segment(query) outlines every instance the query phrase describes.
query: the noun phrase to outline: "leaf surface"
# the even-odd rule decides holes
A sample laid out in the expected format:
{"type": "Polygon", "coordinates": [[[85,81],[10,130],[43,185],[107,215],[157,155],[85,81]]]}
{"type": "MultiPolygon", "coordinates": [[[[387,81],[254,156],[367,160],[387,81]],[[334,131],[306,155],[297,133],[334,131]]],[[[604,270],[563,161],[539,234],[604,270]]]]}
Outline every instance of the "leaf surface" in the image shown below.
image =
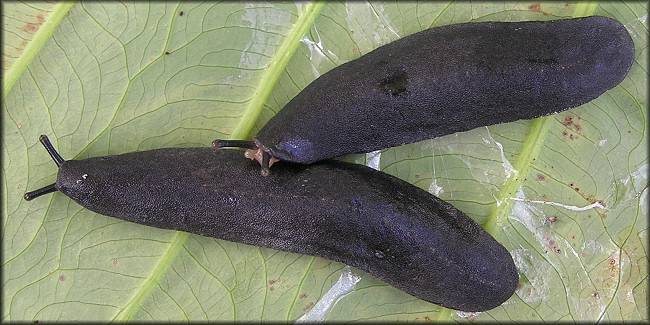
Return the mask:
{"type": "Polygon", "coordinates": [[[18,74],[14,85],[3,84],[2,139],[3,192],[2,265],[2,321],[39,320],[239,320],[292,322],[311,310],[336,283],[345,265],[327,260],[137,225],[89,212],[59,192],[27,203],[21,198],[25,192],[54,182],[57,169],[38,141],[39,134],[48,135],[65,160],[169,147],[208,146],[213,139],[250,137],[302,89],[321,74],[382,45],[427,28],[471,21],[547,20],[589,15],[611,16],[624,24],[635,42],[637,58],[627,78],[620,85],[587,104],[555,116],[488,127],[344,159],[374,165],[447,200],[479,222],[513,254],[522,282],[514,296],[500,307],[480,314],[460,313],[418,300],[356,269],[350,272],[362,279],[351,291],[317,315],[316,319],[366,321],[460,320],[465,319],[508,321],[647,321],[648,251],[647,59],[648,39],[647,6],[643,3],[370,3],[213,3],[79,2],[67,14],[66,3],[31,5],[19,3],[3,4],[3,75],[18,74]],[[51,13],[65,13],[48,38],[11,58],[8,51],[32,36],[5,37],[21,24],[8,25],[15,13],[24,11],[23,24],[38,18],[47,20],[51,13]],[[14,68],[21,58],[26,68],[21,72],[14,68]]]}

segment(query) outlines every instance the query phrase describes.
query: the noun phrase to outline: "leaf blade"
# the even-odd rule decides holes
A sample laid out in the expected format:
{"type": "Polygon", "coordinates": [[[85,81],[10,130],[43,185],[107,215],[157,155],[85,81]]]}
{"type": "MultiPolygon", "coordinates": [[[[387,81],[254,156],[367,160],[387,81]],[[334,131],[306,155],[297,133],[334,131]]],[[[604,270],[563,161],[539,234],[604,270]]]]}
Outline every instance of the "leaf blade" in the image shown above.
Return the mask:
{"type": "Polygon", "coordinates": [[[3,98],[7,95],[27,67],[36,56],[46,41],[47,41],[63,19],[74,5],[74,2],[68,1],[61,1],[55,5],[51,13],[44,20],[43,24],[38,29],[31,40],[24,49],[18,58],[6,72],[3,70],[4,77],[3,90],[3,98]]]}

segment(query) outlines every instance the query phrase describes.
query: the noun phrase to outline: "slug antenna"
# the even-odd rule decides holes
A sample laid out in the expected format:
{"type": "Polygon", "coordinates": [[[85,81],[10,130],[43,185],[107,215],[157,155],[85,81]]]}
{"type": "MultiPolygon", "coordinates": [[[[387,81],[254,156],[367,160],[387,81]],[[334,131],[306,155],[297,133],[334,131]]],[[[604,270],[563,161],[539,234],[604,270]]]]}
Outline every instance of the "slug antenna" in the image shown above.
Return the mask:
{"type": "Polygon", "coordinates": [[[26,201],[30,201],[35,198],[38,197],[42,196],[46,194],[52,193],[57,191],[55,184],[51,184],[47,186],[30,192],[25,193],[24,198],[26,201]]]}
{"type": "MultiPolygon", "coordinates": [[[[38,138],[59,168],[65,161],[56,150],[51,143],[46,135],[42,135],[38,138]]],[[[56,184],[51,184],[45,187],[29,192],[25,193],[24,198],[25,200],[29,201],[49,193],[55,192],[57,191],[56,184]]]]}
{"type": "Polygon", "coordinates": [[[250,149],[254,149],[258,148],[254,141],[248,140],[215,140],[212,142],[212,146],[216,148],[223,148],[236,147],[250,149]]]}
{"type": "Polygon", "coordinates": [[[270,164],[271,156],[269,152],[264,151],[262,154],[261,169],[261,175],[264,176],[268,176],[270,172],[269,167],[270,169],[270,164]]]}
{"type": "Polygon", "coordinates": [[[65,161],[56,150],[51,143],[46,135],[42,135],[38,138],[59,168],[64,161],[65,163],[65,161]]]}

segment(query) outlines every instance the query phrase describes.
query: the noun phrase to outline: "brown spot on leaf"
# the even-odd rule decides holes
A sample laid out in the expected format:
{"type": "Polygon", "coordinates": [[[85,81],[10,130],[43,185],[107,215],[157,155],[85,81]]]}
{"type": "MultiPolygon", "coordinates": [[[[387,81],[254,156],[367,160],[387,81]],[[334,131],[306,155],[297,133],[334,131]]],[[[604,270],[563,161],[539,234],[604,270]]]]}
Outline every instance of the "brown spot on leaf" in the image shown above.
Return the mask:
{"type": "Polygon", "coordinates": [[[573,128],[576,132],[580,132],[581,130],[581,125],[579,124],[575,124],[574,123],[573,128]]]}
{"type": "Polygon", "coordinates": [[[22,29],[28,32],[35,32],[39,29],[40,25],[38,24],[27,23],[22,29]]]}
{"type": "Polygon", "coordinates": [[[305,312],[314,306],[314,302],[310,302],[303,308],[303,312],[304,310],[305,312]]]}
{"type": "Polygon", "coordinates": [[[569,131],[578,133],[579,134],[583,136],[587,136],[586,135],[583,131],[582,133],[582,129],[581,125],[575,120],[581,120],[580,116],[567,115],[562,122],[562,124],[568,128],[562,131],[563,138],[568,136],[570,140],[575,140],[579,139],[578,135],[573,134],[569,134],[569,131]]]}
{"type": "Polygon", "coordinates": [[[575,118],[571,115],[567,115],[562,122],[563,125],[568,126],[569,126],[573,124],[573,118],[575,118]]]}
{"type": "Polygon", "coordinates": [[[540,5],[538,2],[537,4],[533,4],[528,7],[529,10],[535,12],[541,12],[540,9],[540,5]]]}

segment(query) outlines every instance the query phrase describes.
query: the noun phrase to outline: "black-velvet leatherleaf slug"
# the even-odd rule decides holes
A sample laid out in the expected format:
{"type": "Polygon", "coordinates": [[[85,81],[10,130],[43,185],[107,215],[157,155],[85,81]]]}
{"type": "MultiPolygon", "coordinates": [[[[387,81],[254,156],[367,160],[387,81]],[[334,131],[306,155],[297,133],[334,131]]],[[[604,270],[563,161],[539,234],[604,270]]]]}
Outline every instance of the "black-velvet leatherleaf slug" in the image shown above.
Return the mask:
{"type": "Polygon", "coordinates": [[[595,16],[591,17],[550,21],[465,23],[428,29],[393,42],[329,71],[315,80],[294,98],[259,131],[253,141],[215,140],[216,147],[248,147],[247,158],[257,158],[262,164],[262,174],[268,174],[268,165],[276,160],[306,163],[353,153],[362,153],[496,124],[549,115],[589,102],[621,82],[629,70],[634,58],[634,44],[625,27],[613,19],[595,16]]]}
{"type": "Polygon", "coordinates": [[[24,195],[27,200],[58,190],[88,209],[104,215],[154,227],[177,230],[253,245],[321,257],[354,266],[415,297],[449,308],[466,311],[483,311],[499,306],[514,293],[519,277],[512,258],[506,249],[465,214],[444,201],[413,185],[379,171],[360,165],[334,161],[325,161],[310,165],[283,163],[267,177],[261,177],[257,163],[241,158],[241,152],[234,150],[215,150],[211,148],[182,148],[162,149],[81,160],[63,160],[45,137],[40,139],[59,167],[56,183],[24,195]]]}

